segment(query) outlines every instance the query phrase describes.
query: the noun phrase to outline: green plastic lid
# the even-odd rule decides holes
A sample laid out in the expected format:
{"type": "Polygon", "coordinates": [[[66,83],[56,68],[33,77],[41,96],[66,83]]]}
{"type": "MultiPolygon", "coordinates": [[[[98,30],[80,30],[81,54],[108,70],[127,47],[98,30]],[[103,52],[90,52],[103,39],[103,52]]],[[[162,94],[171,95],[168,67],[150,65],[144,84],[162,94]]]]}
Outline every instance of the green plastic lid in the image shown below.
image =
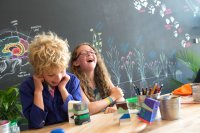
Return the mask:
{"type": "Polygon", "coordinates": [[[136,97],[131,97],[133,98],[128,98],[125,100],[129,103],[137,103],[138,102],[138,98],[136,97]]]}
{"type": "Polygon", "coordinates": [[[10,125],[11,126],[17,126],[17,120],[11,120],[10,125]]]}

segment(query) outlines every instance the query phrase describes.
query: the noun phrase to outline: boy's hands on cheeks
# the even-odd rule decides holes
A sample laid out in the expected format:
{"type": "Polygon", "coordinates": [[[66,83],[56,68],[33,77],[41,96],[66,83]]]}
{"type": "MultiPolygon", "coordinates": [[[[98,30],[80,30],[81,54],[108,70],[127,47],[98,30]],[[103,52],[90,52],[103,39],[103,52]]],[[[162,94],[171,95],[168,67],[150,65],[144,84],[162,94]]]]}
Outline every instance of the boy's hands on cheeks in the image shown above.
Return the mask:
{"type": "Polygon", "coordinates": [[[35,75],[34,73],[33,78],[35,87],[34,94],[34,104],[41,109],[44,110],[44,106],[42,92],[43,94],[42,90],[43,92],[43,87],[42,82],[44,82],[44,78],[41,76],[35,75]]]}
{"type": "Polygon", "coordinates": [[[34,74],[33,77],[35,88],[35,92],[42,92],[43,91],[43,87],[42,82],[44,82],[44,78],[41,76],[34,74]]]}
{"type": "Polygon", "coordinates": [[[59,84],[58,87],[60,91],[64,89],[65,89],[65,87],[69,80],[70,80],[70,76],[67,74],[65,74],[59,84]]]}
{"type": "Polygon", "coordinates": [[[70,76],[66,74],[65,74],[60,82],[58,86],[59,91],[60,91],[63,101],[65,101],[69,94],[65,87],[69,80],[70,80],[70,76]]]}

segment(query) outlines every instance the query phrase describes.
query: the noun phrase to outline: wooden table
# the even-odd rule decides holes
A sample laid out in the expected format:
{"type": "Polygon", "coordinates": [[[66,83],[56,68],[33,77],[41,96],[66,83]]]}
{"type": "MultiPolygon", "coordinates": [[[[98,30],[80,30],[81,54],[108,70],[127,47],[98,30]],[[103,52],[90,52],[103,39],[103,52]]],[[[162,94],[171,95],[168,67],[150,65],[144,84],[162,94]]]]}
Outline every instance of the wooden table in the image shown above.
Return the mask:
{"type": "Polygon", "coordinates": [[[113,121],[113,114],[99,114],[91,116],[91,122],[80,126],[76,125],[70,124],[66,122],[58,124],[47,126],[41,129],[22,131],[22,133],[49,133],[52,129],[57,128],[62,128],[64,129],[66,133],[128,133],[132,132],[151,133],[195,133],[200,132],[200,104],[182,104],[181,106],[180,119],[171,121],[161,120],[161,118],[156,119],[151,125],[148,125],[144,123],[139,121],[135,123],[134,122],[129,124],[120,126],[118,122],[117,121],[113,121]]]}
{"type": "Polygon", "coordinates": [[[199,133],[200,131],[200,104],[181,104],[180,118],[177,120],[170,121],[164,120],[159,119],[155,121],[155,122],[150,125],[147,126],[141,133],[177,133],[199,133]]]}

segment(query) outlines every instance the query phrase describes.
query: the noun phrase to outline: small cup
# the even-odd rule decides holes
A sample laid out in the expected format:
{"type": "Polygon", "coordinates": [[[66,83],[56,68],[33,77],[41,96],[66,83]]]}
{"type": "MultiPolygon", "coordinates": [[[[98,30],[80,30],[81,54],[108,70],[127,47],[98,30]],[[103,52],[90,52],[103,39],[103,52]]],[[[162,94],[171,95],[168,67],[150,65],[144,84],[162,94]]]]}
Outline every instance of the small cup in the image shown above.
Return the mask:
{"type": "Polygon", "coordinates": [[[200,83],[193,83],[191,84],[192,90],[192,94],[194,101],[200,102],[200,83]]]}
{"type": "Polygon", "coordinates": [[[158,99],[160,102],[160,107],[159,105],[161,116],[161,118],[165,120],[174,120],[179,119],[180,113],[180,105],[181,107],[180,100],[180,96],[163,96],[158,99]]]}
{"type": "Polygon", "coordinates": [[[134,97],[126,99],[127,104],[128,108],[129,114],[137,114],[138,112],[138,106],[137,105],[138,101],[138,97],[134,97]]]}
{"type": "Polygon", "coordinates": [[[0,133],[9,133],[10,132],[9,125],[11,123],[7,120],[0,120],[0,133]]]}

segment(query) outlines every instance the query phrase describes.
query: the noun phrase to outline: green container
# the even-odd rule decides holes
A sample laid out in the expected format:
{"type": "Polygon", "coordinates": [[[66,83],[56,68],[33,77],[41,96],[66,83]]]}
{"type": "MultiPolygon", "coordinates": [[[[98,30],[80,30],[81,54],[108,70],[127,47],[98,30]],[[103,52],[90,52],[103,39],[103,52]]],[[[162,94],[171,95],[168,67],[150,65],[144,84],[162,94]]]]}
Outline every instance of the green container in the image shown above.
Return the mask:
{"type": "Polygon", "coordinates": [[[136,103],[138,102],[138,98],[137,97],[133,97],[131,98],[127,98],[126,100],[127,102],[136,103]]]}
{"type": "Polygon", "coordinates": [[[127,98],[126,100],[128,108],[129,109],[137,109],[138,98],[137,97],[133,97],[131,98],[127,98]]]}

